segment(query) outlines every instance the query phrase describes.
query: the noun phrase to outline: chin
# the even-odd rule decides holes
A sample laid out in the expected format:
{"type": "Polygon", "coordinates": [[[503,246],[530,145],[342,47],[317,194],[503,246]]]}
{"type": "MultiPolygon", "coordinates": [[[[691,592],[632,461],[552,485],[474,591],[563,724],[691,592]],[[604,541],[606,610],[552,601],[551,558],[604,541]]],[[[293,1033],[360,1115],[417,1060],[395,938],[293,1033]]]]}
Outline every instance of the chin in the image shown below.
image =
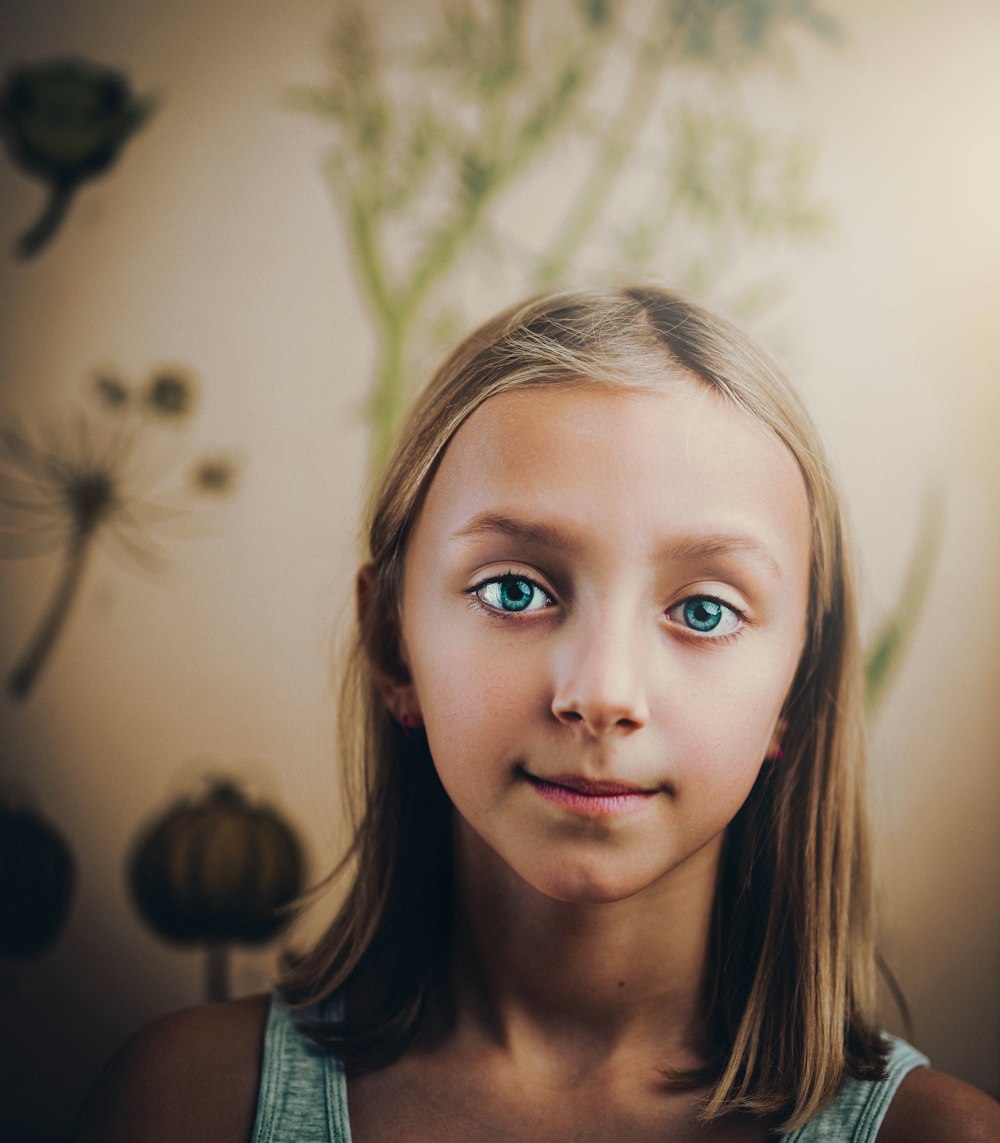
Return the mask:
{"type": "Polygon", "coordinates": [[[628,899],[647,887],[649,880],[635,875],[629,876],[613,870],[606,869],[564,868],[549,873],[525,878],[536,890],[551,899],[570,904],[593,905],[605,905],[628,899]]]}

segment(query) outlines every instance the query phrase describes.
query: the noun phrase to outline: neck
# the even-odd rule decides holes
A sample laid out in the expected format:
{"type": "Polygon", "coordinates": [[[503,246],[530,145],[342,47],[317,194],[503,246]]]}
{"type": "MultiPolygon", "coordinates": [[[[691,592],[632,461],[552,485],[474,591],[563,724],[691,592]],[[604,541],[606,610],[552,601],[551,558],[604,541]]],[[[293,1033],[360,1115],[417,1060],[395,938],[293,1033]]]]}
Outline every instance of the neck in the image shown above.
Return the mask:
{"type": "Polygon", "coordinates": [[[454,977],[458,1019],[470,1021],[503,1046],[510,1047],[518,1038],[542,1036],[549,1043],[589,1044],[591,1052],[610,1053],[624,1043],[646,1042],[662,1059],[664,1053],[683,1068],[700,1063],[699,1045],[703,1040],[703,1001],[715,889],[721,842],[713,843],[656,883],[629,898],[604,904],[556,901],[532,888],[477,839],[470,840],[460,832],[456,840],[456,921],[454,977]]]}

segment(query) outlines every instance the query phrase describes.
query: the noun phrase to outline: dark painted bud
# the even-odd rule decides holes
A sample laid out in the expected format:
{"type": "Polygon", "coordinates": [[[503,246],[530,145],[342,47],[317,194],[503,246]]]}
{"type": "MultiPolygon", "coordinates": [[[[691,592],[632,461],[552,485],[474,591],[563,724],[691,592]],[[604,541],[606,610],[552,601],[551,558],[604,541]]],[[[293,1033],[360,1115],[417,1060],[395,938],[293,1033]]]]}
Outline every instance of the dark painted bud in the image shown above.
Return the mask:
{"type": "Polygon", "coordinates": [[[65,841],[45,819],[31,810],[9,808],[0,801],[0,956],[18,959],[33,958],[43,953],[55,942],[67,918],[75,880],[73,858],[65,841]]]}
{"type": "Polygon", "coordinates": [[[13,161],[27,173],[47,182],[51,193],[48,209],[36,225],[19,241],[18,253],[25,258],[37,253],[54,234],[78,184],[107,170],[118,156],[127,139],[146,121],[154,106],[152,99],[135,97],[125,75],[75,56],[20,66],[12,71],[0,93],[0,135],[13,161]]]}
{"type": "Polygon", "coordinates": [[[161,936],[176,943],[260,943],[277,935],[292,919],[283,910],[303,891],[304,863],[300,843],[290,825],[272,807],[252,804],[234,784],[224,780],[215,782],[203,797],[181,799],[150,825],[135,845],[128,869],[133,898],[142,917],[161,936]]]}

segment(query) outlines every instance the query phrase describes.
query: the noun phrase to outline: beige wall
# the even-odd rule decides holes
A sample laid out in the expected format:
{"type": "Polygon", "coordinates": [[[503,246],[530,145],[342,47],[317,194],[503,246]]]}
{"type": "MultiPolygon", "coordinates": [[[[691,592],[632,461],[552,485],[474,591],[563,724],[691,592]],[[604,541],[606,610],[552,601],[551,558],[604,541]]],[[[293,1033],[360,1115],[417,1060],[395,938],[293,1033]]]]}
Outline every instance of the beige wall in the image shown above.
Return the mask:
{"type": "MultiPolygon", "coordinates": [[[[203,382],[200,412],[171,448],[184,455],[225,448],[243,458],[238,496],[166,538],[170,568],[151,578],[100,552],[49,670],[24,708],[1,701],[3,782],[29,791],[74,846],[80,882],[68,931],[51,955],[23,969],[2,1001],[10,1028],[0,1059],[20,1040],[17,1077],[50,1093],[56,1119],[119,1038],[152,1015],[200,999],[200,958],[168,949],[141,927],[125,900],[121,863],[140,823],[206,769],[231,770],[283,804],[308,837],[315,870],[329,862],[336,791],[330,760],[332,632],[348,604],[366,439],[361,410],[374,348],[319,170],[324,128],[281,106],[285,86],[320,79],[329,12],[323,0],[206,0],[202,3],[40,0],[5,5],[0,65],[74,50],[127,69],[140,89],[160,92],[163,104],[109,177],[84,189],[54,246],[30,266],[0,256],[2,413],[34,422],[72,404],[92,369],[108,362],[136,381],[162,360],[187,363],[203,382]]],[[[809,51],[782,120],[803,125],[823,142],[815,187],[839,220],[826,242],[773,255],[790,288],[757,329],[790,363],[827,439],[850,504],[862,557],[868,629],[892,606],[917,531],[922,493],[931,480],[947,490],[945,542],[913,648],[873,733],[885,948],[914,1009],[918,1042],[941,1067],[996,1092],[1000,1083],[1000,595],[995,586],[1000,554],[1000,312],[1000,135],[996,128],[1000,10],[991,0],[853,0],[840,6],[852,40],[838,52],[809,51]]],[[[54,557],[0,562],[1,648],[4,670],[39,616],[58,569],[54,557]]],[[[0,241],[5,248],[38,208],[40,189],[0,162],[0,241]]],[[[267,953],[238,956],[235,983],[242,992],[266,987],[272,961],[267,953]]],[[[475,315],[509,299],[482,292],[475,315]]],[[[760,108],[776,107],[774,89],[762,83],[760,108]]]]}

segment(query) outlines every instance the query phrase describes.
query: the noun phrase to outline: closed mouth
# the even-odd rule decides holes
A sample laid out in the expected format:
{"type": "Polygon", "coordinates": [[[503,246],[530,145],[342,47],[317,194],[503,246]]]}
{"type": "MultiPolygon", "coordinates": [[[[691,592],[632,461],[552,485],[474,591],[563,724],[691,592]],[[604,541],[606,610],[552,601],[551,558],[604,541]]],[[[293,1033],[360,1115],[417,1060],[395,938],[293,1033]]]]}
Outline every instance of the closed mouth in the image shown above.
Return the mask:
{"type": "Polygon", "coordinates": [[[666,792],[662,787],[648,788],[633,783],[612,779],[593,779],[574,774],[563,774],[551,777],[540,777],[522,769],[521,773],[530,786],[543,800],[564,812],[591,817],[621,818],[638,813],[653,803],[657,795],[666,792]]]}
{"type": "Polygon", "coordinates": [[[543,777],[524,771],[526,778],[535,785],[546,785],[560,787],[586,797],[602,798],[635,795],[651,795],[659,791],[630,783],[613,780],[598,780],[570,774],[563,774],[550,777],[543,777]]]}

